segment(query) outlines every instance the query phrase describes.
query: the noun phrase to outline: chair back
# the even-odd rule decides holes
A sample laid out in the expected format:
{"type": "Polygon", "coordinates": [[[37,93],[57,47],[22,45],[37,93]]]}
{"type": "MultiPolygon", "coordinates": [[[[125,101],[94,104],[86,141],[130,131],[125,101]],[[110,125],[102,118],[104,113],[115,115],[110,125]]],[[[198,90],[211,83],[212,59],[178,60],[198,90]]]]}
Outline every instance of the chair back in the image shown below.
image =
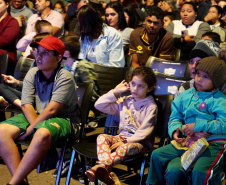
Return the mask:
{"type": "Polygon", "coordinates": [[[167,75],[169,75],[181,78],[181,80],[190,80],[190,73],[188,63],[187,61],[176,62],[174,61],[166,60],[151,56],[148,60],[145,66],[150,67],[155,71],[163,73],[167,75]]]}
{"type": "Polygon", "coordinates": [[[158,108],[157,120],[156,125],[157,127],[156,136],[160,137],[159,147],[163,146],[165,142],[165,140],[168,136],[168,125],[169,119],[171,112],[171,103],[173,100],[173,95],[156,95],[155,97],[158,108]]]}
{"type": "Polygon", "coordinates": [[[3,81],[3,77],[1,77],[1,74],[6,74],[8,65],[8,54],[0,54],[0,83],[4,82],[3,81]]]}
{"type": "Polygon", "coordinates": [[[175,48],[171,54],[173,57],[172,61],[173,59],[175,62],[179,62],[180,61],[181,53],[181,49],[177,48],[176,49],[175,48]]]}
{"type": "Polygon", "coordinates": [[[170,75],[167,75],[163,73],[157,72],[155,72],[157,80],[157,82],[155,94],[162,95],[175,94],[177,90],[179,85],[182,85],[180,84],[187,82],[185,81],[179,77],[175,77],[170,75]]]}
{"type": "Polygon", "coordinates": [[[87,120],[90,108],[90,105],[92,98],[94,84],[92,83],[78,83],[77,86],[77,92],[78,104],[80,108],[81,122],[81,130],[79,139],[80,138],[81,138],[84,128],[84,126],[87,122],[87,120]]]}
{"type": "Polygon", "coordinates": [[[35,60],[36,59],[32,59],[25,57],[21,56],[18,61],[14,72],[14,77],[19,80],[22,81],[24,78],[26,74],[35,60]]]}
{"type": "Polygon", "coordinates": [[[106,66],[98,64],[95,63],[94,68],[95,66],[95,70],[98,75],[97,84],[99,87],[100,91],[100,95],[102,95],[106,93],[112,89],[117,85],[123,80],[125,79],[126,73],[128,69],[129,68],[123,67],[114,67],[106,66]]]}

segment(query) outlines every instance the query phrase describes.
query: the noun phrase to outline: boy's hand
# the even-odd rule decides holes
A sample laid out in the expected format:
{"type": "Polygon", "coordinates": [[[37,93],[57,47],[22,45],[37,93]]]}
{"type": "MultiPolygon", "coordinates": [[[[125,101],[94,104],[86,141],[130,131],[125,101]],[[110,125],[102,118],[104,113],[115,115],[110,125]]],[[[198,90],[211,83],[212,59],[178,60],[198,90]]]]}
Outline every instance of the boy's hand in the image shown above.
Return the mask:
{"type": "Polygon", "coordinates": [[[190,136],[191,136],[195,133],[194,132],[195,123],[189,123],[191,124],[186,124],[186,126],[183,130],[183,132],[190,136]]]}
{"type": "Polygon", "coordinates": [[[111,151],[115,150],[120,146],[124,144],[124,143],[120,141],[121,142],[118,142],[112,145],[110,148],[111,151]]]}
{"type": "Polygon", "coordinates": [[[176,130],[176,131],[173,135],[173,139],[177,142],[181,144],[182,143],[185,141],[185,138],[179,138],[180,131],[178,126],[176,130]]]}
{"type": "Polygon", "coordinates": [[[130,89],[129,85],[127,82],[126,83],[124,79],[121,83],[116,86],[113,90],[113,92],[116,97],[121,93],[125,92],[130,89]]]}

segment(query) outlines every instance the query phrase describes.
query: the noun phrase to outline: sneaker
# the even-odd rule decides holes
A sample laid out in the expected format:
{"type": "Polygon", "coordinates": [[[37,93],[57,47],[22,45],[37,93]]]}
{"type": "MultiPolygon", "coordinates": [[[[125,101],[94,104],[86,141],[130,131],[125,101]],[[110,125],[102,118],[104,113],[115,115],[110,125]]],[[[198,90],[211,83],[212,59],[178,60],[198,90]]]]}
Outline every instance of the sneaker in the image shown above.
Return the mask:
{"type": "Polygon", "coordinates": [[[98,126],[98,122],[92,121],[93,122],[89,122],[87,125],[87,128],[97,128],[98,126]]]}
{"type": "Polygon", "coordinates": [[[1,95],[0,98],[0,105],[1,107],[5,107],[9,106],[9,104],[1,95]]]}
{"type": "MultiPolygon", "coordinates": [[[[63,162],[63,164],[61,172],[61,176],[63,176],[67,174],[69,168],[70,162],[70,160],[66,160],[68,161],[63,162]]],[[[53,175],[54,178],[56,178],[58,173],[59,160],[57,163],[57,168],[52,175],[53,175]]]]}

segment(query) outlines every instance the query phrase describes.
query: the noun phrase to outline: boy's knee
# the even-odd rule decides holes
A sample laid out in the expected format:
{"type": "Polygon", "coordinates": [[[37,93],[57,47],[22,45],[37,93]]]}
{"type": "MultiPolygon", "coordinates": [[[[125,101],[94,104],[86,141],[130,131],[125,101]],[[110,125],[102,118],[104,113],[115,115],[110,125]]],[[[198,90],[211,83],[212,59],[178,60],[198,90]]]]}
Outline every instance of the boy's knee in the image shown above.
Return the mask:
{"type": "Polygon", "coordinates": [[[37,130],[34,135],[33,139],[34,139],[39,142],[41,143],[44,142],[42,143],[47,142],[51,142],[51,134],[49,130],[45,128],[41,128],[37,130]]]}

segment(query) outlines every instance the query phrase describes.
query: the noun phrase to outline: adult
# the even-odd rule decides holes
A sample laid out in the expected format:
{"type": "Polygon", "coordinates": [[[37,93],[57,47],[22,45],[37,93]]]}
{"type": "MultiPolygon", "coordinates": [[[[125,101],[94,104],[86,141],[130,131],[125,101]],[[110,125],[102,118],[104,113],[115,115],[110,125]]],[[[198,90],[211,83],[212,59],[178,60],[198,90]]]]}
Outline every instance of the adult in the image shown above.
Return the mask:
{"type": "Polygon", "coordinates": [[[81,48],[79,56],[79,59],[82,59],[104,65],[116,67],[125,67],[125,62],[122,39],[119,32],[115,29],[103,23],[103,20],[97,10],[95,10],[91,5],[85,5],[80,8],[77,15],[78,17],[79,26],[81,34],[81,48]]]}
{"type": "Polygon", "coordinates": [[[127,28],[127,23],[124,15],[123,6],[118,2],[111,2],[106,6],[105,11],[105,19],[108,25],[116,29],[120,34],[122,38],[124,51],[127,53],[128,53],[129,44],[130,40],[131,31],[132,33],[133,29],[128,27],[127,28]]]}
{"type": "Polygon", "coordinates": [[[0,124],[0,154],[8,168],[12,176],[9,184],[27,184],[25,177],[39,164],[44,157],[50,145],[57,142],[71,133],[70,119],[78,122],[78,109],[76,93],[75,82],[70,72],[60,67],[60,63],[65,50],[65,46],[58,38],[51,36],[47,36],[39,42],[32,43],[31,46],[37,48],[36,59],[37,66],[29,70],[23,82],[22,101],[22,107],[23,114],[20,114],[5,121],[0,124]],[[24,140],[32,136],[33,137],[27,151],[21,161],[21,159],[16,145],[14,140],[24,140]]]}
{"type": "Polygon", "coordinates": [[[146,18],[145,19],[145,27],[138,28],[134,30],[131,34],[130,41],[130,52],[132,56],[132,62],[131,64],[133,68],[135,68],[142,65],[145,65],[149,57],[152,56],[158,57],[160,58],[171,59],[171,55],[170,55],[173,50],[173,39],[170,33],[163,29],[163,22],[164,12],[158,7],[153,6],[149,11],[146,18]]]}
{"type": "Polygon", "coordinates": [[[36,0],[35,7],[36,5],[37,13],[32,15],[28,20],[26,32],[26,34],[30,33],[35,31],[35,24],[37,20],[41,20],[43,19],[48,21],[52,24],[53,28],[53,35],[57,37],[59,37],[63,36],[64,32],[64,21],[63,17],[60,13],[53,10],[51,10],[51,1],[49,0],[36,0]]]}
{"type": "Polygon", "coordinates": [[[206,16],[208,12],[211,5],[204,0],[195,0],[195,3],[197,7],[197,20],[203,21],[205,16],[206,16]]]}
{"type": "Polygon", "coordinates": [[[20,32],[20,28],[18,23],[16,19],[13,18],[10,14],[10,10],[9,0],[0,0],[1,9],[0,12],[0,54],[2,54],[7,53],[9,56],[7,72],[7,74],[13,74],[15,66],[16,66],[17,59],[16,52],[16,42],[19,36],[20,32]]]}
{"type": "Polygon", "coordinates": [[[21,27],[20,39],[23,35],[24,36],[27,24],[28,19],[33,15],[33,13],[30,9],[26,7],[26,1],[24,0],[12,0],[11,3],[10,12],[11,16],[17,19],[20,27],[21,27]]]}
{"type": "Polygon", "coordinates": [[[175,14],[176,21],[177,20],[181,19],[180,18],[180,12],[178,8],[176,8],[176,2],[173,0],[162,0],[158,2],[157,6],[161,8],[164,12],[173,12],[171,13],[175,14]]]}
{"type": "Polygon", "coordinates": [[[196,20],[197,14],[197,8],[193,2],[185,2],[181,8],[180,12],[181,20],[175,20],[170,23],[166,28],[166,30],[170,32],[173,35],[175,47],[180,48],[182,52],[182,56],[180,56],[184,59],[188,59],[190,51],[201,38],[202,35],[206,32],[210,31],[210,27],[209,27],[208,23],[196,20]]]}
{"type": "Polygon", "coordinates": [[[226,46],[226,30],[225,30],[223,21],[221,20],[223,11],[221,7],[217,5],[212,5],[209,10],[208,14],[205,16],[204,20],[209,23],[210,27],[212,31],[217,33],[220,35],[221,41],[221,45],[220,43],[221,48],[226,46]]]}
{"type": "Polygon", "coordinates": [[[131,4],[127,4],[129,5],[123,6],[124,14],[127,24],[127,26],[134,29],[138,27],[140,25],[142,25],[143,21],[141,20],[140,19],[136,10],[131,4]]]}

